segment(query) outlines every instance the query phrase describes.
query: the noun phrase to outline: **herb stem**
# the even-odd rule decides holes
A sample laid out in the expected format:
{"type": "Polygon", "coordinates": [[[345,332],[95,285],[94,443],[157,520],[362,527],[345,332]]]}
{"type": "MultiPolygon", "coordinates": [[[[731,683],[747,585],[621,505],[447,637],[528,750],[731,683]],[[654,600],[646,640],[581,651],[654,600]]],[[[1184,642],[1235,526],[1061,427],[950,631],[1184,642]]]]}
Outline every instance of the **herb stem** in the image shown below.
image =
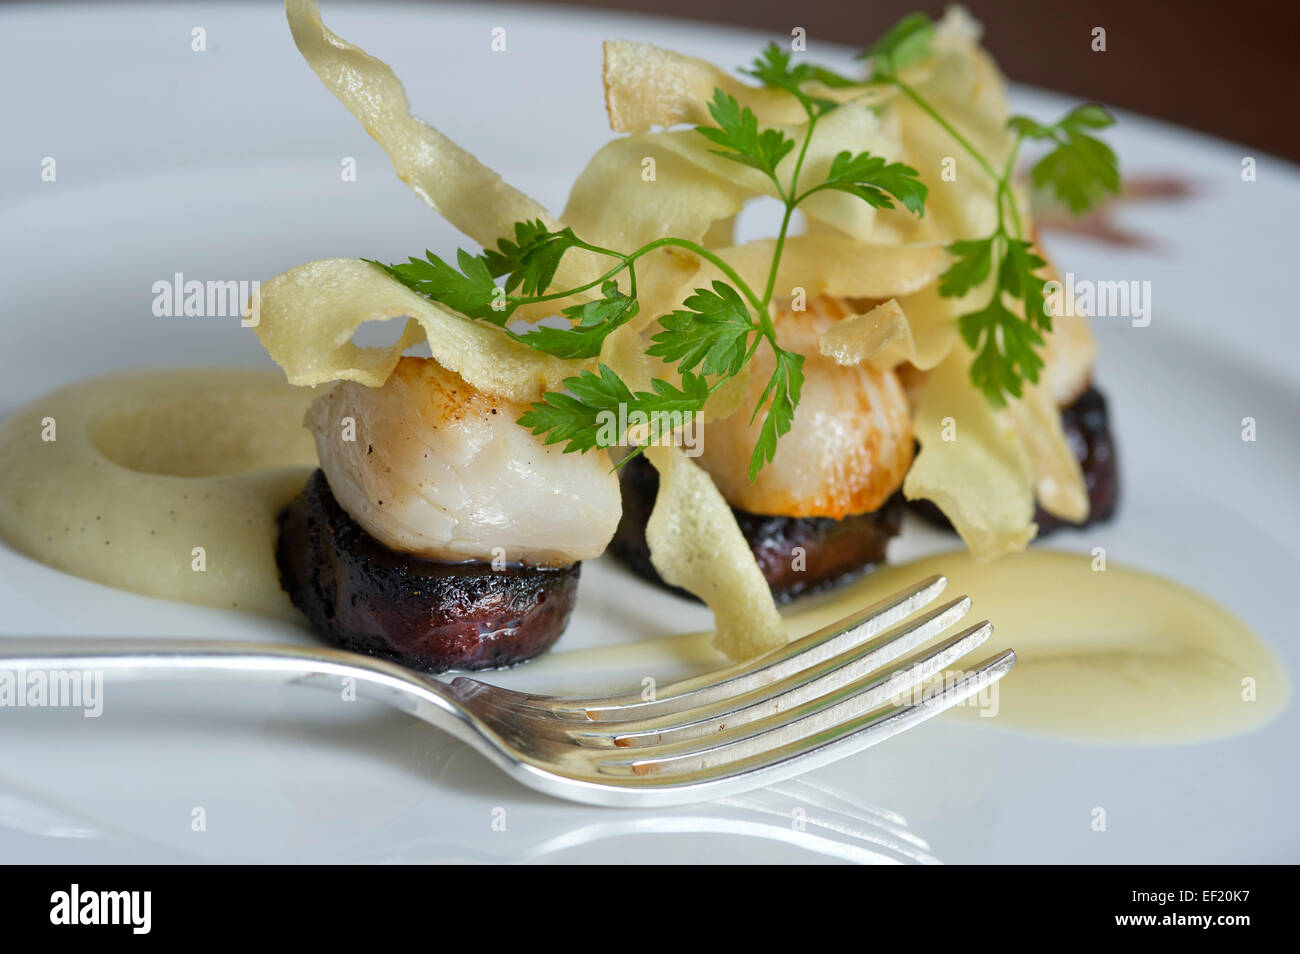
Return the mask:
{"type": "Polygon", "coordinates": [[[663,247],[680,247],[713,264],[736,285],[757,311],[763,308],[758,298],[746,282],[723,260],[713,252],[693,241],[671,237],[666,237],[651,242],[627,254],[583,242],[575,242],[574,246],[599,254],[618,259],[619,263],[593,280],[567,290],[536,296],[509,297],[511,313],[521,306],[562,299],[598,286],[617,275],[625,269],[629,271],[630,297],[636,298],[634,262],[650,252],[663,247]]]}
{"type": "Polygon", "coordinates": [[[1004,206],[1009,213],[1014,234],[1017,239],[1023,239],[1023,225],[1011,186],[1015,163],[1024,135],[1017,136],[1003,169],[1000,174],[977,148],[949,122],[927,101],[909,85],[894,75],[888,81],[915,104],[952,137],[977,163],[995,184],[1000,233],[1006,235],[1003,225],[1004,206]]]}
{"type": "Polygon", "coordinates": [[[627,256],[629,261],[662,247],[680,247],[711,263],[733,282],[756,310],[762,310],[763,306],[748,284],[741,278],[737,272],[715,253],[693,241],[671,237],[666,237],[651,242],[627,256]]]}
{"type": "Polygon", "coordinates": [[[789,189],[784,191],[777,181],[777,187],[786,206],[778,234],[758,317],[763,327],[763,333],[776,347],[776,333],[769,309],[789,227],[793,213],[800,200],[797,189],[799,178],[817,122],[818,116],[806,101],[799,99],[808,117],[807,128],[791,174],[789,189]]]}
{"type": "Polygon", "coordinates": [[[1001,178],[989,161],[948,121],[942,116],[908,84],[895,76],[888,80],[951,136],[980,166],[994,182],[1000,182],[1001,178]]]}
{"type": "Polygon", "coordinates": [[[1022,220],[1011,187],[1015,162],[1024,137],[1020,134],[1015,141],[1006,162],[1003,174],[999,182],[999,214],[1001,214],[1001,204],[1004,198],[1011,216],[1013,228],[1017,239],[1024,239],[1022,220]]]}
{"type": "MultiPolygon", "coordinates": [[[[582,285],[559,292],[535,296],[508,297],[511,313],[519,307],[527,305],[566,298],[573,295],[600,285],[612,278],[628,267],[628,261],[624,260],[597,278],[582,285]]],[[[622,259],[625,257],[608,251],[606,253],[622,259]]],[[[605,251],[586,246],[594,251],[605,251]]]]}

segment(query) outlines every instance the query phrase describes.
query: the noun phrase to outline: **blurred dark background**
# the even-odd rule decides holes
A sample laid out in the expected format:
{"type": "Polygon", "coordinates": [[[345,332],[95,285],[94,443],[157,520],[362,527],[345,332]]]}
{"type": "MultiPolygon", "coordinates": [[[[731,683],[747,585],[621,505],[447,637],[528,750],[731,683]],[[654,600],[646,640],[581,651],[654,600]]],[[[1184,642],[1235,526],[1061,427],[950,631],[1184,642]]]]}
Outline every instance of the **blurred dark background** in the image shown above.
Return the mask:
{"type": "MultiPolygon", "coordinates": [[[[985,28],[984,41],[1009,79],[1146,114],[1300,162],[1300,123],[1294,119],[1300,86],[1300,0],[995,0],[963,0],[962,4],[985,28]],[[1097,26],[1106,30],[1106,52],[1092,51],[1092,32],[1097,26]]],[[[951,0],[505,0],[526,7],[559,6],[613,10],[744,27],[788,37],[792,27],[804,27],[808,37],[863,48],[904,15],[919,10],[937,19],[951,0]]],[[[438,0],[405,0],[413,4],[432,4],[438,0]]],[[[278,5],[281,0],[252,0],[278,5]]],[[[0,0],[2,4],[33,0],[0,0]]]]}
{"type": "MultiPolygon", "coordinates": [[[[1010,79],[1141,112],[1300,161],[1300,122],[1295,121],[1295,99],[1300,89],[1300,0],[1251,0],[1233,3],[1212,0],[968,0],[963,4],[986,28],[984,41],[1010,79]],[[1097,53],[1091,49],[1093,27],[1105,28],[1107,52],[1097,53]]],[[[947,4],[914,0],[608,0],[579,2],[566,5],[599,7],[743,26],[787,35],[794,26],[804,27],[809,37],[865,47],[904,14],[920,9],[937,18],[947,4]]],[[[524,0],[527,5],[543,5],[544,0],[524,0]]]]}

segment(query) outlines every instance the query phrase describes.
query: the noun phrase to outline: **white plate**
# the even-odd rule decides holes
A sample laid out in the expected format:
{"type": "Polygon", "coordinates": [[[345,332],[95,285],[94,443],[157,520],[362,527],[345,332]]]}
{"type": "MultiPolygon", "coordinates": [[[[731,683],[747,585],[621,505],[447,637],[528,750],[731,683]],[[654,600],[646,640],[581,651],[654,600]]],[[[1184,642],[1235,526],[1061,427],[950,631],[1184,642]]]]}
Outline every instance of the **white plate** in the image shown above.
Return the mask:
{"type": "MultiPolygon", "coordinates": [[[[116,685],[99,721],[55,709],[0,712],[0,858],[11,861],[888,860],[1113,862],[1300,861],[1296,705],[1263,730],[1236,739],[1178,747],[1123,748],[1069,743],[942,719],[799,781],[731,803],[660,812],[600,811],[547,799],[511,784],[467,748],[401,716],[292,689],[116,685]],[[1092,832],[1090,811],[1106,806],[1109,831],[1092,832]],[[207,831],[191,830],[194,809],[205,810],[207,831]]],[[[270,364],[255,341],[229,322],[152,317],[152,284],[178,271],[199,279],[262,279],[311,258],[364,255],[394,261],[426,247],[448,252],[458,236],[396,181],[384,156],[298,58],[278,8],[259,7],[6,7],[0,11],[1,126],[0,313],[4,339],[0,413],[85,375],[137,365],[270,364]],[[340,181],[342,158],[357,159],[358,181],[340,181]],[[41,160],[56,159],[57,181],[41,181],[41,160]],[[207,52],[191,51],[193,29],[205,29],[207,52]]],[[[1241,181],[1242,149],[1126,115],[1112,138],[1129,172],[1185,175],[1201,190],[1191,202],[1126,206],[1122,222],[1159,240],[1155,250],[1118,252],[1079,240],[1052,240],[1054,255],[1079,277],[1151,279],[1156,310],[1149,328],[1101,320],[1099,381],[1110,396],[1121,444],[1125,496],[1120,518],[1107,527],[1055,538],[1074,550],[1103,544],[1113,559],[1154,570],[1208,593],[1255,626],[1294,673],[1300,654],[1285,603],[1297,566],[1300,381],[1294,307],[1286,297],[1300,212],[1300,175],[1285,163],[1258,155],[1258,182],[1241,181]],[[1244,445],[1238,431],[1245,415],[1258,419],[1259,442],[1244,445]]],[[[560,207],[570,179],[608,134],[601,105],[599,41],[613,35],[649,40],[731,66],[747,61],[766,37],[690,24],[554,9],[325,5],[332,28],[393,64],[419,112],[553,209],[560,207]],[[490,30],[506,28],[507,53],[490,52],[490,30]]],[[[307,628],[139,597],[66,576],[0,548],[0,601],[4,633],[127,634],[312,641],[307,628]]],[[[648,588],[601,560],[584,571],[580,613],[562,648],[696,628],[708,622],[702,610],[648,588]]],[[[910,525],[892,553],[897,561],[946,544],[939,535],[910,525]]],[[[1018,90],[1017,107],[1050,117],[1069,104],[1051,95],[1018,90]]],[[[848,50],[822,49],[821,58],[846,63],[848,50]]]]}

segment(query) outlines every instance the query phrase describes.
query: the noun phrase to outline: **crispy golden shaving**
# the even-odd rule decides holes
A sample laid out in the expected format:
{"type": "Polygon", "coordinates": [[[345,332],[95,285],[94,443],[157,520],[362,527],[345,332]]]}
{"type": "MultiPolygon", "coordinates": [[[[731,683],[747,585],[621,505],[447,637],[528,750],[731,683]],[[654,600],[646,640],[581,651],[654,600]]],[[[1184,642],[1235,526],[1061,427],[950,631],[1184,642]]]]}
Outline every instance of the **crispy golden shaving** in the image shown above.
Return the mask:
{"type": "Polygon", "coordinates": [[[562,388],[563,379],[575,373],[580,363],[555,358],[522,345],[489,324],[468,320],[396,282],[374,265],[353,259],[328,259],[303,265],[268,280],[261,288],[260,320],[254,329],[269,354],[284,370],[291,384],[307,386],[348,379],[375,388],[387,381],[404,349],[426,339],[433,358],[480,390],[519,402],[537,400],[545,391],[562,388]],[[359,326],[368,321],[382,321],[410,316],[401,338],[389,346],[362,347],[350,341],[359,326]]]}
{"type": "Polygon", "coordinates": [[[873,358],[895,341],[905,341],[912,336],[906,318],[896,299],[892,298],[866,312],[843,319],[822,335],[819,341],[820,354],[832,358],[838,365],[851,366],[873,358]]]}
{"type": "MultiPolygon", "coordinates": [[[[774,286],[785,296],[792,296],[794,288],[802,288],[807,297],[823,294],[844,298],[885,299],[906,296],[931,286],[947,264],[945,252],[936,245],[900,245],[857,241],[840,236],[818,234],[791,236],[786,241],[774,286]]],[[[762,288],[773,253],[774,240],[761,239],[738,246],[719,249],[718,254],[748,282],[762,288]]]]}
{"type": "Polygon", "coordinates": [[[676,447],[653,447],[645,452],[659,472],[660,490],[645,532],[655,568],[668,583],[685,588],[703,600],[714,613],[716,630],[714,645],[734,660],[747,659],[785,643],[788,638],[766,582],[728,506],[708,475],[676,447]]]}
{"type": "Polygon", "coordinates": [[[287,17],[295,43],[309,66],[388,154],[400,179],[459,230],[484,245],[493,245],[498,237],[510,234],[516,221],[539,219],[555,224],[540,204],[503,181],[501,177],[439,131],[412,116],[401,82],[386,64],[331,32],[322,22],[316,0],[286,0],[287,17]]]}
{"type": "Polygon", "coordinates": [[[1049,389],[1043,386],[1025,383],[1023,398],[1009,401],[1004,412],[1026,454],[1034,477],[1037,500],[1044,509],[1056,516],[1080,524],[1088,518],[1090,504],[1081,468],[1070,447],[1064,432],[1060,413],[1049,389]]]}
{"type": "MultiPolygon", "coordinates": [[[[607,248],[629,251],[666,236],[702,241],[718,222],[733,218],[754,197],[775,195],[774,185],[761,171],[738,165],[712,153],[710,142],[691,130],[636,134],[613,140],[598,152],[576,180],[561,218],[585,240],[607,248]]],[[[856,102],[837,109],[819,123],[803,167],[806,182],[822,181],[836,153],[867,150],[890,159],[896,158],[900,148],[882,134],[873,111],[856,102]]],[[[800,207],[808,215],[855,239],[869,239],[877,211],[853,195],[826,190],[809,198],[800,207]]],[[[802,123],[780,127],[800,145],[807,129],[802,123]]],[[[787,175],[797,156],[797,147],[778,165],[778,172],[787,175]]]]}
{"type": "Polygon", "coordinates": [[[654,126],[669,127],[681,124],[708,124],[712,122],[707,106],[717,88],[734,97],[766,123],[800,123],[805,116],[800,106],[788,95],[779,91],[754,88],[741,82],[710,63],[646,43],[621,40],[605,41],[603,77],[610,128],[616,132],[633,133],[647,132],[654,126]]]}
{"type": "Polygon", "coordinates": [[[1009,423],[969,386],[967,354],[957,350],[930,372],[913,411],[913,428],[920,450],[902,487],[908,499],[927,498],[941,508],[978,561],[986,560],[1023,549],[1034,536],[1034,476],[1029,460],[1009,423]]]}

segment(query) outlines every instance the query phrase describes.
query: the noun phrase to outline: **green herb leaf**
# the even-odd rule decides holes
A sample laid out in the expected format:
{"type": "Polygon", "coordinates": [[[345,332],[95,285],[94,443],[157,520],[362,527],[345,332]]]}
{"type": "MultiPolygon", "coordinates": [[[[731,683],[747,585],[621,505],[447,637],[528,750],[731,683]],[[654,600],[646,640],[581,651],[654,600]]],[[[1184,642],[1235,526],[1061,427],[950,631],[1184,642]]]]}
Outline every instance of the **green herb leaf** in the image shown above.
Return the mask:
{"type": "Polygon", "coordinates": [[[946,297],[961,297],[985,282],[991,274],[996,276],[991,296],[984,309],[960,316],[958,323],[964,341],[977,353],[970,370],[971,380],[995,407],[1003,405],[1007,393],[1019,397],[1022,392],[1021,378],[1036,381],[1043,362],[1035,349],[1044,343],[1039,331],[1051,331],[1051,316],[1045,305],[1045,281],[1037,273],[1047,263],[1033,251],[1032,243],[996,233],[988,238],[952,243],[947,249],[957,260],[940,276],[939,293],[946,297]],[[1003,295],[1008,295],[1022,304],[1024,318],[1008,308],[1003,295]]]}
{"type": "Polygon", "coordinates": [[[800,84],[809,78],[806,65],[791,66],[791,54],[773,42],[768,44],[761,55],[752,62],[751,68],[739,70],[758,80],[764,87],[782,89],[805,101],[807,98],[800,88],[800,84]]]}
{"type": "Polygon", "coordinates": [[[1008,122],[1008,128],[1020,136],[1027,139],[1037,139],[1050,138],[1052,131],[1051,127],[1042,125],[1030,117],[1019,115],[1011,118],[1008,122]]]}
{"type": "Polygon", "coordinates": [[[467,316],[486,320],[503,327],[508,319],[511,309],[502,288],[497,285],[484,257],[473,255],[462,249],[457,254],[459,270],[427,250],[425,260],[411,258],[408,263],[388,265],[368,259],[364,260],[377,266],[414,291],[467,316]]]}
{"type": "Polygon", "coordinates": [[[851,193],[860,197],[876,208],[894,209],[891,195],[916,215],[923,216],[928,189],[920,180],[916,169],[899,162],[886,163],[885,159],[865,152],[854,155],[845,150],[835,155],[822,187],[851,193]]]}
{"type": "Polygon", "coordinates": [[[944,297],[961,297],[984,282],[991,272],[994,240],[990,237],[985,239],[957,241],[947,246],[946,250],[956,259],[940,277],[939,282],[939,294],[944,297]]]}
{"type": "Polygon", "coordinates": [[[1020,398],[1023,378],[1035,383],[1044,364],[1034,348],[1043,346],[1043,339],[1033,326],[1006,308],[999,288],[984,309],[959,317],[959,330],[968,347],[977,352],[970,369],[971,381],[995,407],[1004,406],[1006,393],[1020,398]]]}
{"type": "Polygon", "coordinates": [[[871,60],[875,79],[896,75],[907,67],[928,57],[931,53],[931,45],[935,31],[933,22],[926,14],[917,12],[903,17],[882,37],[860,54],[858,58],[871,60]]]}
{"type": "Polygon", "coordinates": [[[617,433],[616,422],[637,411],[644,413],[649,421],[662,420],[662,415],[699,413],[712,391],[703,377],[692,374],[683,375],[681,387],[660,379],[651,380],[652,391],[632,392],[613,370],[601,363],[597,374],[585,370],[563,382],[566,392],[548,392],[543,401],[533,403],[516,422],[536,435],[544,435],[546,445],[565,442],[564,452],[584,452],[597,447],[616,446],[624,435],[617,433]]]}
{"type": "Polygon", "coordinates": [[[1047,264],[1043,259],[1033,252],[1033,244],[1027,241],[1009,239],[1000,270],[999,281],[1002,290],[1023,302],[1025,320],[1039,330],[1050,331],[1052,326],[1050,311],[1046,308],[1045,281],[1036,273],[1047,264]]]}
{"type": "Polygon", "coordinates": [[[803,355],[777,348],[776,354],[776,366],[755,407],[754,417],[766,403],[767,412],[760,430],[760,435],[752,452],[749,469],[749,480],[753,482],[764,465],[774,458],[779,438],[789,431],[800,399],[803,380],[803,355]]]}
{"type": "Polygon", "coordinates": [[[518,287],[526,297],[543,294],[549,289],[564,253],[580,242],[570,228],[554,231],[549,230],[541,220],[515,223],[515,242],[505,238],[498,239],[498,250],[485,250],[483,258],[492,277],[506,276],[505,290],[513,293],[518,287]]]}
{"type": "Polygon", "coordinates": [[[1031,177],[1035,187],[1050,189],[1075,215],[1088,211],[1108,194],[1119,194],[1120,182],[1117,157],[1108,145],[1086,132],[1114,125],[1114,119],[1104,108],[1096,104],[1086,104],[1076,108],[1055,124],[1044,126],[1027,117],[1019,116],[1011,118],[1009,125],[1018,135],[1035,140],[1051,140],[1055,147],[1033,166],[1031,177]]]}
{"type": "Polygon", "coordinates": [[[1092,128],[1099,129],[1112,127],[1116,122],[1112,114],[1101,105],[1094,103],[1087,103],[1079,106],[1072,110],[1058,125],[1067,129],[1092,128]]]}
{"type": "Polygon", "coordinates": [[[616,414],[620,404],[630,406],[636,399],[624,382],[603,362],[599,367],[600,375],[584,370],[578,375],[564,380],[565,392],[548,392],[542,401],[531,403],[528,410],[516,422],[538,436],[544,434],[546,444],[567,442],[563,452],[586,451],[597,446],[602,411],[612,411],[616,414]]]}
{"type": "Polygon", "coordinates": [[[639,313],[636,300],[622,293],[613,279],[602,285],[602,298],[563,309],[562,314],[578,324],[566,329],[543,326],[516,336],[518,340],[532,348],[560,358],[583,359],[598,357],[606,336],[639,313]]]}
{"type": "Polygon", "coordinates": [[[761,329],[754,321],[738,291],[721,281],[714,281],[713,290],[697,289],[684,302],[685,308],[660,317],[659,321],[664,330],[655,334],[647,354],[661,358],[666,363],[677,363],[679,373],[686,373],[700,367],[702,373],[708,375],[735,375],[744,366],[750,333],[761,329]]]}
{"type": "Polygon", "coordinates": [[[764,49],[762,54],[753,61],[751,67],[739,71],[755,78],[768,88],[779,88],[798,93],[800,84],[813,80],[829,88],[846,88],[861,84],[859,80],[850,78],[824,67],[805,62],[793,64],[790,52],[773,42],[764,49]]]}
{"type": "Polygon", "coordinates": [[[1033,167],[1032,180],[1037,187],[1049,187],[1075,216],[1087,211],[1109,194],[1118,194],[1120,187],[1117,157],[1107,145],[1096,138],[1080,133],[1069,133],[1066,139],[1033,167]]]}
{"type": "Polygon", "coordinates": [[[766,47],[761,55],[754,60],[748,69],[742,68],[740,72],[755,78],[765,87],[785,90],[796,97],[810,114],[821,115],[837,107],[838,103],[831,99],[811,96],[801,88],[808,82],[815,82],[831,89],[840,89],[861,85],[861,81],[840,74],[831,69],[807,62],[792,63],[791,53],[773,42],[766,47]]]}
{"type": "Polygon", "coordinates": [[[731,160],[762,171],[779,186],[776,171],[777,164],[795,147],[795,142],[778,129],[766,129],[760,133],[755,115],[748,107],[742,108],[737,100],[716,87],[708,109],[718,126],[697,126],[695,130],[721,148],[709,151],[731,160]]]}

